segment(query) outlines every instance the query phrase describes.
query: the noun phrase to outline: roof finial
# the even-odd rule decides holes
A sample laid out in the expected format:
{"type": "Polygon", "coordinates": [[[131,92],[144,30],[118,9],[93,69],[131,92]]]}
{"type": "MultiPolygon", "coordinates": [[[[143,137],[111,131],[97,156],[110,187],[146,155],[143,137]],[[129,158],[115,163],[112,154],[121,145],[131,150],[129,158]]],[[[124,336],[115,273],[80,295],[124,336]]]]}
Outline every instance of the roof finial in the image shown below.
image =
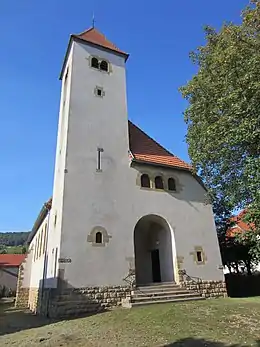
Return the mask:
{"type": "Polygon", "coordinates": [[[95,28],[95,17],[94,12],[93,10],[92,23],[92,28],[95,28]]]}

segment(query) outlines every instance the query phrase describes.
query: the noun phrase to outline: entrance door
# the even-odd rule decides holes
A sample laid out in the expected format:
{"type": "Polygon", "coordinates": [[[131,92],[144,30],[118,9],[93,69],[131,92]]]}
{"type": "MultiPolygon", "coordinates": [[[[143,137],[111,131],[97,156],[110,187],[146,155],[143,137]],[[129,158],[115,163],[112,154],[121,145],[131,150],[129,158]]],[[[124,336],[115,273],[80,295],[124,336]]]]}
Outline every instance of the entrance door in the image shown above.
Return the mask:
{"type": "Polygon", "coordinates": [[[161,282],[161,277],[160,264],[159,249],[156,249],[151,251],[152,270],[153,280],[153,282],[161,282]]]}

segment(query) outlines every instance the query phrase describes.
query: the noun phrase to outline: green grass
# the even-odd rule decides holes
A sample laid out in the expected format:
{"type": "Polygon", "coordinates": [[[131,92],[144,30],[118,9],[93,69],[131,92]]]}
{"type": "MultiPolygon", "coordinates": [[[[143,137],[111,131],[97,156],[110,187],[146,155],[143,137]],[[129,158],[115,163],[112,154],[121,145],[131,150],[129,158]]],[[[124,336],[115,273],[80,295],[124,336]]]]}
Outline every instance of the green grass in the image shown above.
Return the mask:
{"type": "Polygon", "coordinates": [[[1,252],[1,250],[5,250],[7,254],[22,254],[23,252],[23,250],[25,246],[2,246],[0,250],[1,252]]]}
{"type": "Polygon", "coordinates": [[[6,305],[0,309],[0,346],[25,347],[41,346],[46,347],[62,347],[131,346],[149,346],[200,347],[205,346],[209,347],[240,346],[260,346],[260,326],[260,298],[250,298],[246,299],[223,299],[173,304],[155,305],[131,309],[116,309],[112,311],[81,318],[56,322],[51,322],[43,318],[36,317],[26,313],[12,309],[6,305]]]}

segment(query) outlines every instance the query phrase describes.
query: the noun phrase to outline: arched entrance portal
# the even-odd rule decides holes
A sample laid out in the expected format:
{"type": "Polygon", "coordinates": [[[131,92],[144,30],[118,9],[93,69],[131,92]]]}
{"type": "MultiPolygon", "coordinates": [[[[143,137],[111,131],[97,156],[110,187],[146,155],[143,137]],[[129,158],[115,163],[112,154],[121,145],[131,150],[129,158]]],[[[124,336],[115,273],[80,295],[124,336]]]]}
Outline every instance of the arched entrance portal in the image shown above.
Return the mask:
{"type": "Polygon", "coordinates": [[[162,217],[155,215],[148,215],[141,218],[136,225],[134,231],[135,264],[136,280],[136,285],[142,285],[157,282],[169,282],[174,281],[173,258],[173,251],[172,232],[167,222],[162,217]]]}

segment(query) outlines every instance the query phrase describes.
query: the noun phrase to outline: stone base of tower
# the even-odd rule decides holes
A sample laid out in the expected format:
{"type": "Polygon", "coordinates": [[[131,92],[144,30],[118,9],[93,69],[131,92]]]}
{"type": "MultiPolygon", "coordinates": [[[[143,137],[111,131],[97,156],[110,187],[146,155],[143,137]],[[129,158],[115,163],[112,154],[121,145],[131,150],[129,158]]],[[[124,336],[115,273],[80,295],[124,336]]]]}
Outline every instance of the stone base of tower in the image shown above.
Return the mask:
{"type": "Polygon", "coordinates": [[[28,305],[31,311],[36,314],[46,316],[50,318],[54,318],[72,316],[88,313],[98,312],[115,307],[120,306],[123,298],[124,300],[130,293],[130,288],[126,286],[105,286],[103,287],[91,287],[75,289],[76,288],[62,290],[54,289],[45,289],[41,292],[32,290],[30,294],[31,299],[28,305]]]}

